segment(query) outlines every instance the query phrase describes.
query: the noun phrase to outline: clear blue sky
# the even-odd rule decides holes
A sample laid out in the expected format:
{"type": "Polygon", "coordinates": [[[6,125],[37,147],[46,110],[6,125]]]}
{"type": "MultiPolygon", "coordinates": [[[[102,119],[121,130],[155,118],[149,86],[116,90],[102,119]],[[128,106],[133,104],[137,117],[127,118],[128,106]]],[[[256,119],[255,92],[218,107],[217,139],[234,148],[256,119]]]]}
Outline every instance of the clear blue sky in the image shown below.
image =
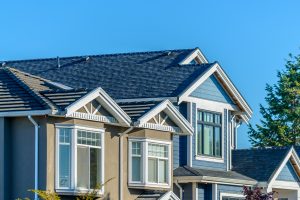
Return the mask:
{"type": "MultiPolygon", "coordinates": [[[[264,102],[265,90],[265,83],[274,83],[276,79],[276,70],[282,70],[289,53],[300,53],[300,16],[299,12],[300,0],[255,0],[247,1],[235,0],[217,1],[213,0],[205,1],[147,0],[108,1],[100,0],[70,1],[52,0],[47,2],[30,0],[22,1],[13,1],[0,1],[0,60],[21,59],[109,53],[117,52],[140,51],[199,47],[211,62],[217,60],[229,75],[254,110],[254,114],[251,122],[256,123],[259,119],[259,104],[264,102]]],[[[239,148],[250,147],[247,134],[247,126],[242,126],[239,131],[239,148]]]]}

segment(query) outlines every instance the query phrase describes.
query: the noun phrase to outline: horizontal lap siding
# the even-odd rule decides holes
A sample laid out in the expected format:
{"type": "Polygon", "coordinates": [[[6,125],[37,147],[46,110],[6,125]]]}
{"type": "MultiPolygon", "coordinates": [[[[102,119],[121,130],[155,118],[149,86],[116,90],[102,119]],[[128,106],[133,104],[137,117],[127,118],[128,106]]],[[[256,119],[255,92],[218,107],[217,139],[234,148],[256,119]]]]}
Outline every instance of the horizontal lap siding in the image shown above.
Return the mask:
{"type": "Polygon", "coordinates": [[[295,170],[289,161],[288,163],[287,161],[287,163],[278,176],[276,180],[285,181],[292,181],[296,182],[299,181],[299,177],[298,179],[296,172],[295,174],[295,170]]]}
{"type": "Polygon", "coordinates": [[[216,76],[212,75],[205,81],[196,89],[192,92],[190,96],[205,99],[220,102],[233,104],[232,100],[230,98],[226,92],[215,77],[216,76]]]}
{"type": "Polygon", "coordinates": [[[212,200],[212,185],[210,184],[198,184],[198,200],[212,200]]]}
{"type": "Polygon", "coordinates": [[[243,193],[243,187],[241,186],[224,185],[217,185],[217,199],[220,200],[221,200],[220,198],[220,194],[222,193],[226,193],[235,194],[242,195],[243,193]]]}
{"type": "MultiPolygon", "coordinates": [[[[225,170],[227,169],[227,154],[228,150],[227,139],[227,126],[228,120],[227,111],[225,108],[224,113],[224,141],[222,148],[224,149],[223,154],[224,152],[224,162],[221,163],[217,162],[212,162],[208,161],[198,160],[195,158],[196,152],[196,132],[193,136],[192,145],[193,164],[192,162],[193,167],[196,167],[208,169],[225,170]]],[[[193,104],[193,110],[192,108],[193,116],[193,126],[196,131],[196,116],[197,114],[196,105],[193,104]]]]}
{"type": "MultiPolygon", "coordinates": [[[[188,164],[187,163],[187,136],[182,136],[174,135],[173,140],[173,157],[174,169],[180,166],[188,164]]],[[[178,108],[181,114],[186,118],[187,118],[187,103],[182,103],[178,108]]]]}

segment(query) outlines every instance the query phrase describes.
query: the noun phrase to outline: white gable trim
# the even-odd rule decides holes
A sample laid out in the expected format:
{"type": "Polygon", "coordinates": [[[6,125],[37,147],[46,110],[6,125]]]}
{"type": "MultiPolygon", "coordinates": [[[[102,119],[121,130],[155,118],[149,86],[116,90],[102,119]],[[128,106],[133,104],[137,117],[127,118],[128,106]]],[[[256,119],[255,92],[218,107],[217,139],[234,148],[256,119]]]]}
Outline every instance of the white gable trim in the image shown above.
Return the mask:
{"type": "Polygon", "coordinates": [[[201,52],[199,48],[197,48],[185,58],[178,64],[183,65],[188,64],[194,59],[196,59],[200,61],[202,65],[203,62],[204,63],[208,63],[207,59],[205,57],[202,52],[201,52]]]}
{"type": "MultiPolygon", "coordinates": [[[[295,162],[296,166],[300,172],[300,161],[298,156],[294,148],[292,146],[291,148],[286,156],[283,160],[280,165],[275,171],[270,178],[268,182],[268,188],[272,188],[275,183],[276,186],[276,182],[279,183],[276,180],[278,176],[284,167],[291,158],[294,162],[295,162]]],[[[296,172],[297,174],[297,171],[296,172]]],[[[299,174],[298,175],[299,177],[299,174]]]]}
{"type": "Polygon", "coordinates": [[[88,103],[95,99],[110,113],[112,114],[114,118],[116,118],[120,125],[129,127],[131,123],[131,119],[130,118],[115,102],[102,88],[98,87],[78,100],[67,107],[66,108],[66,114],[64,114],[68,117],[73,115],[76,111],[82,107],[83,107],[88,103]]]}
{"type": "Polygon", "coordinates": [[[163,195],[163,196],[158,199],[159,200],[181,200],[171,191],[168,192],[163,195]]]}
{"type": "MultiPolygon", "coordinates": [[[[164,100],[166,101],[163,101],[151,110],[144,115],[139,118],[135,123],[135,126],[140,127],[144,127],[148,125],[150,123],[147,123],[148,121],[158,114],[163,111],[168,115],[173,122],[177,124],[179,128],[183,131],[183,134],[190,135],[192,135],[193,131],[193,127],[190,124],[181,114],[174,106],[169,100],[164,100]]],[[[176,129],[166,129],[161,126],[161,128],[159,128],[152,126],[154,127],[146,127],[148,128],[157,129],[167,131],[176,132],[176,129]]]]}
{"type": "Polygon", "coordinates": [[[250,107],[247,103],[234,85],[226,74],[218,63],[215,63],[213,66],[200,77],[193,82],[190,86],[179,95],[179,103],[186,100],[193,91],[198,87],[213,74],[214,74],[218,77],[217,78],[221,79],[227,88],[225,89],[228,91],[232,94],[231,98],[235,99],[235,100],[243,110],[245,112],[241,116],[245,122],[248,122],[252,114],[252,111],[250,107]]]}

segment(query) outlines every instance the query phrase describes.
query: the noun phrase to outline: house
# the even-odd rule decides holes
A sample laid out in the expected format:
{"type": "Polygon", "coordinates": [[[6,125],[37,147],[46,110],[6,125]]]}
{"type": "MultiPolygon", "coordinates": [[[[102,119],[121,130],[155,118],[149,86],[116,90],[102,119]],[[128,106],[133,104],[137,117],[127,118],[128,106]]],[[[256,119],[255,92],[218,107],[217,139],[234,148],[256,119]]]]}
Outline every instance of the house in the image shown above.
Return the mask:
{"type": "MultiPolygon", "coordinates": [[[[251,186],[261,184],[260,180],[242,170],[237,159],[242,158],[243,150],[237,150],[237,130],[241,123],[247,123],[253,111],[218,62],[209,63],[199,48],[189,49],[115,54],[13,61],[3,62],[0,73],[0,199],[14,199],[18,197],[34,197],[26,190],[33,189],[54,190],[61,195],[63,199],[70,199],[92,189],[99,183],[105,183],[98,195],[106,199],[175,199],[213,199],[228,200],[243,199],[242,186],[251,186]]],[[[297,154],[292,150],[296,162],[297,154]]]]}

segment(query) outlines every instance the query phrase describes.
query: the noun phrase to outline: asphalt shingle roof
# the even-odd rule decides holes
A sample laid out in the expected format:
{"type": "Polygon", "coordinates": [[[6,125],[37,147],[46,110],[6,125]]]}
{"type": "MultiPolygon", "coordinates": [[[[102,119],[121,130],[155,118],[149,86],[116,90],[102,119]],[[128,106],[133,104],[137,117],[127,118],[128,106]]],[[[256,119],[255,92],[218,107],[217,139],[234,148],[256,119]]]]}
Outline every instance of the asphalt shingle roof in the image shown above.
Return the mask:
{"type": "Polygon", "coordinates": [[[204,169],[186,166],[182,166],[177,168],[173,171],[173,176],[177,177],[184,176],[206,176],[222,178],[234,179],[243,180],[247,180],[254,181],[254,180],[246,176],[241,174],[234,171],[230,171],[212,170],[204,169]]]}
{"type": "Polygon", "coordinates": [[[258,181],[268,181],[274,171],[278,168],[280,164],[287,154],[291,147],[275,147],[273,148],[264,148],[250,149],[232,150],[232,160],[233,170],[244,175],[254,179],[258,181]]]}
{"type": "Polygon", "coordinates": [[[178,64],[181,61],[195,49],[188,49],[184,50],[157,51],[153,52],[130,53],[88,56],[59,58],[60,67],[59,68],[57,58],[16,61],[7,61],[6,65],[43,78],[69,86],[75,89],[82,88],[93,89],[97,87],[101,87],[111,96],[115,99],[150,98],[161,97],[175,97],[179,94],[197,78],[210,68],[214,63],[207,64],[185,65],[182,66],[178,64]]]}
{"type": "Polygon", "coordinates": [[[29,87],[16,77],[14,75],[8,68],[0,68],[0,112],[18,111],[39,110],[43,110],[48,108],[45,102],[33,92],[31,91],[29,87]]]}
{"type": "Polygon", "coordinates": [[[126,113],[133,121],[137,120],[140,117],[145,114],[154,107],[160,103],[162,102],[160,101],[144,101],[140,102],[119,102],[118,104],[126,113]]]}

